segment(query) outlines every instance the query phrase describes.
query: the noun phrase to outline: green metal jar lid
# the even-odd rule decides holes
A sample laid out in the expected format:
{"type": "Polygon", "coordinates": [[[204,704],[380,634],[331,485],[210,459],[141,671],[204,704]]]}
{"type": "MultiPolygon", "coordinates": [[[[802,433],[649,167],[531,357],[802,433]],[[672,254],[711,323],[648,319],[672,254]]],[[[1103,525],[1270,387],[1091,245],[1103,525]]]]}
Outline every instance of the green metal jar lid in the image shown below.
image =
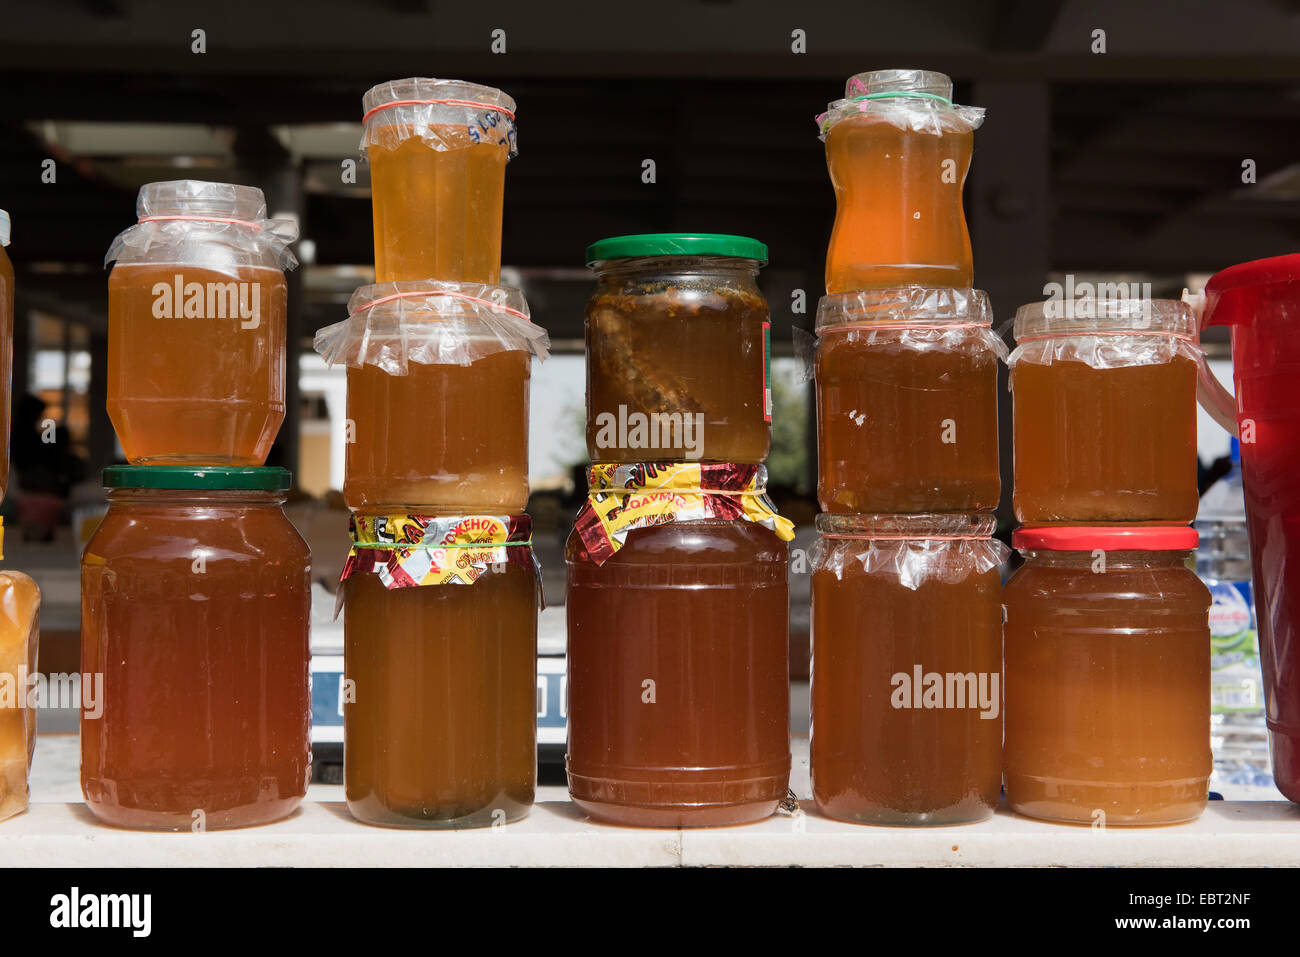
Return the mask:
{"type": "Polygon", "coordinates": [[[716,256],[742,258],[766,263],[768,255],[767,245],[757,240],[737,235],[698,233],[652,233],[605,238],[586,248],[587,265],[600,261],[613,259],[662,256],[716,256]]]}
{"type": "Polygon", "coordinates": [[[287,469],[276,467],[232,467],[150,466],[116,465],[103,470],[103,485],[110,489],[221,490],[282,491],[289,489],[292,477],[287,469]]]}

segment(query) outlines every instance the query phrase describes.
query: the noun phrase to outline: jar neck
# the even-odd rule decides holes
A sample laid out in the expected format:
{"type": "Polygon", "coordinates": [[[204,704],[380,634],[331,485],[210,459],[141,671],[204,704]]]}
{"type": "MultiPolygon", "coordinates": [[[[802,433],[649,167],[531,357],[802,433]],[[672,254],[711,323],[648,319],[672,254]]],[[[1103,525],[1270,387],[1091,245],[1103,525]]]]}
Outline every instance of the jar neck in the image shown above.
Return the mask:
{"type": "Polygon", "coordinates": [[[195,490],[120,488],[108,491],[108,501],[111,506],[136,506],[177,507],[184,506],[260,508],[281,508],[287,499],[284,491],[239,490],[195,490]]]}
{"type": "Polygon", "coordinates": [[[852,514],[822,513],[817,515],[815,522],[817,530],[823,537],[882,541],[915,540],[988,541],[996,528],[996,517],[989,513],[852,514]]]}
{"type": "Polygon", "coordinates": [[[599,281],[619,281],[638,280],[661,275],[715,277],[721,277],[748,282],[755,281],[762,264],[758,260],[720,256],[653,256],[649,257],[633,257],[598,261],[590,265],[599,281]]]}

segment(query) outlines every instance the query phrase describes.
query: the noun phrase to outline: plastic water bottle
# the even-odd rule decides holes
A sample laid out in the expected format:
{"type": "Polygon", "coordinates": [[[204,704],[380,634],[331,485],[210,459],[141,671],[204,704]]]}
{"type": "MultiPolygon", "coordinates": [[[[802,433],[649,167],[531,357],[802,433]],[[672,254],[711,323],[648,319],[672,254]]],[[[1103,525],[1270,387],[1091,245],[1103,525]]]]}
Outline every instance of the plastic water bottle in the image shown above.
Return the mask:
{"type": "Polygon", "coordinates": [[[1209,589],[1213,600],[1210,616],[1212,650],[1211,695],[1211,740],[1214,757],[1214,775],[1210,786],[1272,787],[1262,678],[1252,590],[1250,554],[1238,441],[1233,437],[1231,447],[1232,466],[1228,474],[1215,483],[1202,497],[1195,524],[1200,536],[1196,562],[1197,572],[1209,589]]]}

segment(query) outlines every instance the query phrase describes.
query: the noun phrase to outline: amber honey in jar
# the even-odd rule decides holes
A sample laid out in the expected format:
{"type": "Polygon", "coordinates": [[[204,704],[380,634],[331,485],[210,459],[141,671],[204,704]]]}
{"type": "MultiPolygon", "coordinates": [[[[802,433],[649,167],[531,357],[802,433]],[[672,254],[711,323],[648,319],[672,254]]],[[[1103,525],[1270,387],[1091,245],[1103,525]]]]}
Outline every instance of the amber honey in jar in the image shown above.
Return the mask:
{"type": "Polygon", "coordinates": [[[605,239],[587,248],[587,259],[598,281],[587,306],[585,328],[587,363],[587,449],[595,462],[700,461],[758,464],[766,458],[770,443],[771,405],[770,370],[770,319],[768,307],[755,281],[768,253],[764,244],[745,237],[704,234],[648,234],[605,239]]]}
{"type": "Polygon", "coordinates": [[[828,295],[818,303],[815,362],[819,473],[818,496],[822,510],[835,513],[891,513],[995,509],[1000,497],[997,414],[998,363],[1006,347],[990,327],[992,315],[986,294],[973,289],[930,289],[913,286],[828,295]]]}
{"type": "Polygon", "coordinates": [[[29,799],[28,779],[36,737],[36,702],[34,695],[37,680],[40,592],[35,582],[23,572],[4,570],[0,572],[0,822],[26,810],[29,799]]]}
{"type": "Polygon", "coordinates": [[[415,503],[430,511],[496,510],[507,513],[522,512],[528,501],[528,421],[531,360],[547,356],[547,333],[529,321],[528,308],[519,289],[425,280],[371,285],[356,290],[349,304],[349,319],[317,332],[315,347],[328,363],[347,365],[347,434],[344,497],[352,509],[400,509],[415,503]]]}
{"type": "Polygon", "coordinates": [[[794,533],[788,522],[775,514],[763,491],[762,466],[692,464],[593,465],[589,475],[591,493],[567,542],[568,781],[571,798],[592,817],[610,823],[646,826],[702,826],[746,823],[770,816],[786,795],[790,770],[787,543],[794,533]]]}
{"type": "Polygon", "coordinates": [[[885,825],[939,825],[972,822],[991,816],[1001,794],[1002,628],[1000,568],[1008,549],[991,537],[996,522],[991,514],[954,513],[899,515],[818,515],[820,536],[811,553],[812,586],[811,769],[814,799],[821,813],[840,820],[885,825]]]}
{"type": "Polygon", "coordinates": [[[81,784],[88,808],[103,822],[124,827],[179,830],[227,828],[268,823],[289,815],[303,799],[311,772],[309,668],[310,552],[282,509],[290,473],[270,468],[112,466],[104,472],[110,507],[82,554],[82,669],[99,694],[83,697],[81,729],[81,784]]]}
{"type": "Polygon", "coordinates": [[[4,498],[8,484],[10,463],[9,458],[11,423],[14,305],[14,270],[6,251],[10,242],[11,222],[8,212],[0,208],[0,444],[0,501],[4,498]]]}
{"type": "Polygon", "coordinates": [[[536,658],[539,582],[531,545],[531,520],[526,516],[392,514],[353,516],[353,547],[343,574],[346,677],[356,693],[344,706],[346,799],[352,815],[365,823],[407,828],[461,828],[503,824],[528,815],[536,786],[536,658]]]}
{"type": "Polygon", "coordinates": [[[456,80],[409,78],[381,83],[365,93],[362,148],[370,164],[376,275],[377,282],[427,279],[492,284],[500,279],[504,183],[506,162],[517,153],[514,101],[501,90],[456,80]]]}
{"type": "Polygon", "coordinates": [[[1198,536],[1190,527],[1058,527],[1019,528],[1012,540],[1026,560],[1004,588],[1006,618],[1004,766],[1008,801],[1014,810],[1033,817],[1098,826],[1164,824],[1193,820],[1204,810],[1212,764],[1210,740],[1210,593],[1187,565],[1198,536]]]}
{"type": "Polygon", "coordinates": [[[1194,316],[1185,302],[1149,299],[1057,299],[1021,306],[1014,319],[1016,346],[1008,360],[1013,401],[1015,514],[1023,523],[1190,523],[1197,512],[1196,385],[1200,354],[1194,316]]]}
{"type": "Polygon", "coordinates": [[[926,71],[890,69],[858,74],[847,81],[845,98],[831,103],[818,122],[838,208],[826,260],[826,291],[832,293],[911,284],[946,287],[970,287],[973,277],[971,246],[962,203],[962,191],[972,157],[973,134],[983,121],[984,109],[952,104],[952,81],[943,74],[926,71]]]}
{"type": "Polygon", "coordinates": [[[104,261],[115,263],[109,277],[108,411],[126,458],[133,464],[262,465],[284,418],[286,313],[287,297],[284,270],[297,264],[286,244],[296,237],[296,225],[268,219],[262,190],[246,186],[182,180],[145,184],[138,193],[138,223],[116,237],[104,261]]]}

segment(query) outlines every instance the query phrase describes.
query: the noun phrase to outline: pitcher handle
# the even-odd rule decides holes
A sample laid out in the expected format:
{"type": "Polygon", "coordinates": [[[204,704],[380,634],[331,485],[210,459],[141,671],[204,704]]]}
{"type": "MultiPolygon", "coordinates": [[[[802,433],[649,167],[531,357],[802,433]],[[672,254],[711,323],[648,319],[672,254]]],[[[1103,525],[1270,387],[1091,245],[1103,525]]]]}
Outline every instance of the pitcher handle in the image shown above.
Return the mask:
{"type": "MultiPolygon", "coordinates": [[[[1197,400],[1203,409],[1223,428],[1234,437],[1239,435],[1235,396],[1225,388],[1211,370],[1203,353],[1198,360],[1197,400]]],[[[1205,298],[1203,293],[1191,294],[1184,288],[1182,298],[1192,309],[1197,321],[1198,340],[1204,325],[1205,298]]]]}

